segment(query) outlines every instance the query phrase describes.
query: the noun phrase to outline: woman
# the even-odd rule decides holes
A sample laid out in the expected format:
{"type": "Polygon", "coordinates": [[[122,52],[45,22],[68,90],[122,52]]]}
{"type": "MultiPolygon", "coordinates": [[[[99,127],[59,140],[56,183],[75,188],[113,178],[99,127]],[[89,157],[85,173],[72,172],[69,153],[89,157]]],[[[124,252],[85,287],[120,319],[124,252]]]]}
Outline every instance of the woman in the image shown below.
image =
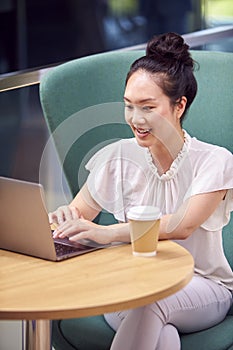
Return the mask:
{"type": "Polygon", "coordinates": [[[179,35],[170,33],[153,38],[148,44],[146,55],[133,63],[127,76],[124,98],[125,104],[125,118],[136,138],[118,141],[106,147],[95,155],[86,166],[90,173],[86,183],[69,206],[62,206],[49,215],[50,221],[60,224],[55,232],[56,237],[69,237],[71,241],[86,238],[102,243],[118,241],[130,242],[129,225],[126,218],[130,206],[145,204],[158,206],[162,212],[159,238],[175,240],[191,252],[195,262],[195,274],[191,281],[184,289],[169,297],[141,308],[104,315],[106,320],[117,333],[112,344],[111,350],[130,350],[180,349],[180,340],[177,332],[192,332],[211,327],[223,320],[232,303],[233,273],[224,255],[222,244],[222,227],[228,223],[230,214],[233,209],[233,155],[225,149],[199,141],[182,129],[182,121],[196,94],[197,86],[193,73],[194,65],[187,46],[179,35]],[[91,222],[102,208],[112,212],[120,223],[105,227],[91,222]]]}

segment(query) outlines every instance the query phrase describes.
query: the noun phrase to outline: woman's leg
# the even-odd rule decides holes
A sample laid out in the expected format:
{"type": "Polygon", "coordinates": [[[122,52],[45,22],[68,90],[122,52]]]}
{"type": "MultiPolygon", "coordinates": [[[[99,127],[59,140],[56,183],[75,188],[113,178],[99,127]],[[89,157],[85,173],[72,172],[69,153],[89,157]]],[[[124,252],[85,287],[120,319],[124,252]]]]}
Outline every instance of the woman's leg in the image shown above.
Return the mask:
{"type": "Polygon", "coordinates": [[[169,324],[167,324],[162,328],[159,339],[157,348],[155,349],[162,350],[180,350],[180,346],[181,346],[180,342],[180,338],[177,330],[173,325],[169,324]]]}
{"type": "Polygon", "coordinates": [[[129,312],[120,325],[115,336],[112,344],[111,349],[118,350],[154,350],[156,349],[156,345],[159,340],[160,333],[163,327],[163,323],[159,317],[155,317],[153,310],[149,308],[145,307],[134,309],[129,311],[129,312]]]}
{"type": "Polygon", "coordinates": [[[107,321],[117,332],[112,344],[111,350],[138,350],[145,349],[149,350],[180,349],[180,342],[177,330],[184,332],[192,332],[211,327],[223,320],[232,302],[232,297],[230,292],[222,286],[205,278],[198,276],[194,276],[191,282],[183,289],[177,293],[169,297],[147,306],[132,310],[111,314],[105,316],[107,321]]]}
{"type": "Polygon", "coordinates": [[[131,310],[127,316],[121,324],[115,336],[112,344],[111,349],[118,350],[122,349],[127,350],[153,350],[157,349],[164,350],[180,350],[180,339],[176,328],[170,324],[164,325],[159,317],[155,317],[154,313],[151,309],[146,307],[136,308],[138,309],[131,310]]]}

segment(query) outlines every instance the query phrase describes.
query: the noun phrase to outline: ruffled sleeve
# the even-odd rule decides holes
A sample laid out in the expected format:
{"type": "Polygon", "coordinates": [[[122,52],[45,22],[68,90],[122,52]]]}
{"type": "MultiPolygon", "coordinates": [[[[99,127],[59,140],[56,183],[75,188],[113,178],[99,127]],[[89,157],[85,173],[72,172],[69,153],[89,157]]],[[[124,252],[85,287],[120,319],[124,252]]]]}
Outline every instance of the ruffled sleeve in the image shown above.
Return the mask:
{"type": "Polygon", "coordinates": [[[227,225],[230,220],[231,211],[233,211],[233,191],[232,189],[228,190],[228,191],[224,200],[222,200],[220,204],[213,214],[201,225],[205,230],[212,231],[216,231],[220,230],[225,226],[227,225]]]}
{"type": "Polygon", "coordinates": [[[121,188],[121,177],[120,179],[121,172],[120,141],[119,141],[105,147],[96,153],[89,161],[86,165],[86,169],[90,172],[87,181],[87,185],[90,193],[93,198],[101,207],[109,212],[114,213],[114,215],[119,217],[123,209],[123,197],[121,188]]]}
{"type": "MultiPolygon", "coordinates": [[[[199,171],[195,172],[195,164],[193,168],[193,180],[185,199],[191,196],[198,194],[212,192],[220,190],[227,190],[227,194],[215,211],[202,225],[203,228],[209,231],[217,231],[223,228],[230,220],[230,212],[233,211],[233,155],[225,149],[217,146],[211,146],[210,149],[203,153],[202,157],[198,157],[199,161],[198,170],[199,171]]],[[[200,153],[200,150],[196,151],[200,153]]]]}

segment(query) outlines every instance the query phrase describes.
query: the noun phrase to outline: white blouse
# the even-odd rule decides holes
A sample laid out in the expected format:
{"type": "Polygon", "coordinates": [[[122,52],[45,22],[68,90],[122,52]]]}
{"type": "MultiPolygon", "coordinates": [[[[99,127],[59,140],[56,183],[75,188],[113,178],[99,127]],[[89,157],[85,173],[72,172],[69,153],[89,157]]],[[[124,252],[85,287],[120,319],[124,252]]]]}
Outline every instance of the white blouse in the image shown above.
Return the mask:
{"type": "Polygon", "coordinates": [[[141,147],[134,138],[120,140],[105,147],[95,154],[86,165],[86,169],[90,171],[87,181],[88,188],[94,200],[104,209],[114,214],[115,218],[121,222],[127,222],[126,215],[131,206],[144,204],[158,206],[164,215],[176,212],[183,202],[192,196],[198,194],[227,189],[227,195],[215,211],[190,237],[185,240],[176,241],[190,251],[195,261],[195,272],[218,282],[233,290],[233,273],[224,255],[222,244],[222,228],[229,222],[230,214],[233,209],[233,155],[224,148],[199,141],[195,138],[191,138],[185,131],[185,142],[182,149],[168,171],[160,176],[154,163],[148,148],[141,147]]]}

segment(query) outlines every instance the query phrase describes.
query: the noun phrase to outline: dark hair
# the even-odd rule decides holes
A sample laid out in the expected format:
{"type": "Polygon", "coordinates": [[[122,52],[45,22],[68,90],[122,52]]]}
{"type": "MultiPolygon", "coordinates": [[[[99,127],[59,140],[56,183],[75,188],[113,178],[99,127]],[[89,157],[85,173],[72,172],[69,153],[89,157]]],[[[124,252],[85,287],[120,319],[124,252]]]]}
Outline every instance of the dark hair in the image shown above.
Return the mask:
{"type": "Polygon", "coordinates": [[[126,83],[127,83],[132,74],[139,70],[143,70],[153,75],[156,74],[156,83],[170,99],[171,104],[174,106],[179,102],[182,96],[187,97],[187,102],[186,107],[181,119],[182,121],[188,108],[189,108],[195,97],[197,92],[197,83],[193,73],[195,64],[189,52],[189,46],[186,44],[181,36],[175,33],[168,33],[153,37],[148,43],[146,50],[146,55],[136,60],[131,66],[126,79],[126,83]]]}

